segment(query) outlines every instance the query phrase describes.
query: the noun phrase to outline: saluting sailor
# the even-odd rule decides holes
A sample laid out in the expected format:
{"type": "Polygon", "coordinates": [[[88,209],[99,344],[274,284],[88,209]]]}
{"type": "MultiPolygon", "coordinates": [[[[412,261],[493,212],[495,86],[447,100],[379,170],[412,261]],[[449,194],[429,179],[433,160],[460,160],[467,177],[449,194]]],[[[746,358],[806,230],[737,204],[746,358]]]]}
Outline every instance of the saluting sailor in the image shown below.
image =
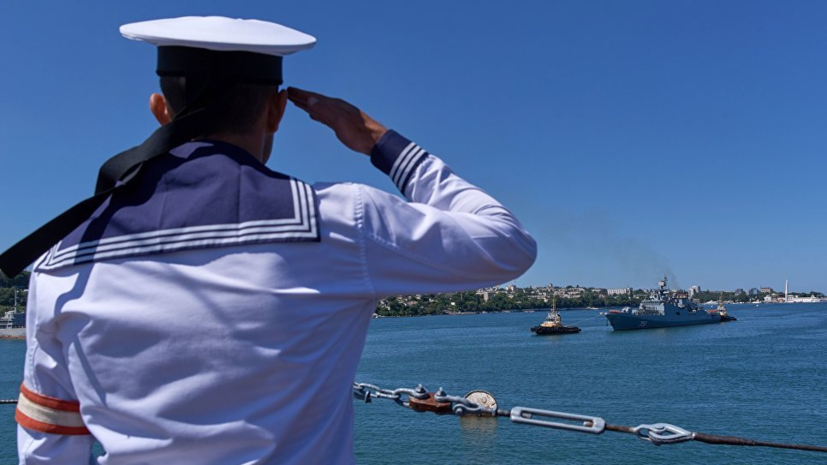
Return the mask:
{"type": "Polygon", "coordinates": [[[120,28],[123,36],[157,45],[162,93],[151,95],[150,109],[162,126],[143,144],[112,158],[101,170],[96,196],[84,201],[0,257],[0,269],[15,275],[34,249],[43,254],[34,264],[29,296],[25,372],[17,415],[20,463],[87,464],[94,439],[107,451],[100,464],[277,464],[350,463],[354,462],[351,388],[372,313],[381,297],[473,289],[512,280],[527,270],[536,258],[536,244],[517,219],[495,199],[458,176],[441,160],[344,101],[293,88],[280,90],[282,56],[314,46],[315,38],[274,23],[216,17],[189,17],[128,24],[120,28]],[[364,185],[344,183],[307,184],[264,167],[288,100],[334,131],[339,140],[391,177],[404,199],[364,185]]]}

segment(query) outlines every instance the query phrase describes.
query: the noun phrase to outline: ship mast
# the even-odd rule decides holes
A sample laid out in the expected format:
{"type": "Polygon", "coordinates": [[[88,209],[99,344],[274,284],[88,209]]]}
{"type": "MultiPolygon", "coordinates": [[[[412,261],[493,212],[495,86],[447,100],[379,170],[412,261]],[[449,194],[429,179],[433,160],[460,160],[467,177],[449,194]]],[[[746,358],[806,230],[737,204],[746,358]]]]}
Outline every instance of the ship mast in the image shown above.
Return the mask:
{"type": "Polygon", "coordinates": [[[659,288],[656,295],[657,295],[657,299],[665,299],[665,295],[667,288],[668,279],[666,275],[665,274],[663,280],[658,282],[659,288]]]}

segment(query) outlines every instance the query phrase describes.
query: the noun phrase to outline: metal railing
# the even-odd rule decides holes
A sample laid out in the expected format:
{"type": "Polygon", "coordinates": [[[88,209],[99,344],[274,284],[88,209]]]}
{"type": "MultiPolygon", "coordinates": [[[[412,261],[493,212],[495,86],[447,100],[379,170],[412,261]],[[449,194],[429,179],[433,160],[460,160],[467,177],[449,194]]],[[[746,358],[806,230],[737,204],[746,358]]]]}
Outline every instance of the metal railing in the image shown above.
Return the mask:
{"type": "Polygon", "coordinates": [[[515,407],[509,410],[498,408],[496,401],[489,392],[478,390],[472,391],[462,397],[449,395],[441,388],[435,392],[428,392],[421,384],[414,388],[385,389],[372,384],[355,382],[353,386],[353,396],[368,403],[374,398],[390,400],[403,407],[422,412],[432,412],[438,414],[471,415],[509,418],[512,423],[543,427],[598,435],[609,431],[629,434],[657,446],[675,444],[690,441],[697,441],[709,444],[770,447],[820,452],[827,452],[827,447],[759,441],[733,436],[722,436],[690,431],[668,423],[641,424],[635,427],[609,424],[602,418],[595,416],[575,414],[527,407],[515,407]]]}

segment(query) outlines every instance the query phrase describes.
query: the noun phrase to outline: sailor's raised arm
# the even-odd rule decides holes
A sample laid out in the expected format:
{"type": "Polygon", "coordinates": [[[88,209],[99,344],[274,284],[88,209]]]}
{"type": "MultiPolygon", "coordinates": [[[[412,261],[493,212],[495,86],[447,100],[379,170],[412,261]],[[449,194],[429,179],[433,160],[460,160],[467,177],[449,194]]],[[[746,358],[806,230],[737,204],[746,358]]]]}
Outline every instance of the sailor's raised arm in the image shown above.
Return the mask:
{"type": "Polygon", "coordinates": [[[360,203],[358,222],[365,237],[365,253],[367,278],[376,295],[454,291],[501,283],[518,277],[532,265],[536,257],[536,243],[511,212],[482,190],[459,177],[441,160],[394,131],[390,131],[357,108],[344,101],[290,87],[290,99],[314,119],[330,127],[343,144],[355,151],[370,155],[372,163],[389,176],[408,201],[367,186],[358,186],[360,203]]]}
{"type": "Polygon", "coordinates": [[[443,161],[394,131],[388,131],[374,148],[371,157],[373,164],[389,175],[408,201],[367,186],[360,186],[361,191],[368,272],[377,295],[442,292],[479,288],[512,280],[521,275],[532,265],[536,257],[536,243],[512,213],[487,193],[456,175],[443,161]]]}

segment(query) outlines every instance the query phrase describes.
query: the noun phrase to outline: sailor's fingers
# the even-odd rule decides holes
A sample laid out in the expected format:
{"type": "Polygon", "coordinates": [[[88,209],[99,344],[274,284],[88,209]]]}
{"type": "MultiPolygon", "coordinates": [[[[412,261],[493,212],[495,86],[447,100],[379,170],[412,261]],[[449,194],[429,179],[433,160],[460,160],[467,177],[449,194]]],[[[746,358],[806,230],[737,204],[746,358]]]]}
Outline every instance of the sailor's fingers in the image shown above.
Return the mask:
{"type": "Polygon", "coordinates": [[[295,106],[305,111],[313,119],[331,128],[342,143],[353,150],[365,154],[369,154],[378,139],[387,131],[385,127],[372,119],[356,107],[345,100],[330,97],[296,88],[290,87],[288,91],[288,97],[295,106]]]}
{"type": "MultiPolygon", "coordinates": [[[[303,101],[293,100],[292,103],[297,107],[309,113],[310,108],[309,104],[303,101]]],[[[311,113],[311,117],[313,116],[311,113]]]]}
{"type": "Polygon", "coordinates": [[[308,91],[293,87],[288,87],[288,98],[295,104],[302,104],[306,106],[313,106],[321,100],[330,98],[321,94],[308,91]]]}
{"type": "Polygon", "coordinates": [[[307,112],[312,119],[328,125],[333,121],[331,117],[335,110],[331,107],[332,99],[323,95],[294,88],[288,88],[288,97],[294,105],[307,112]]]}
{"type": "Polygon", "coordinates": [[[314,107],[321,103],[319,111],[325,111],[333,108],[341,110],[358,111],[356,107],[344,100],[323,95],[318,93],[307,91],[293,87],[288,87],[288,98],[297,106],[302,105],[309,108],[314,107]]]}
{"type": "Polygon", "coordinates": [[[310,104],[298,103],[294,102],[294,105],[307,113],[310,117],[310,118],[327,126],[332,127],[334,120],[333,116],[330,111],[321,111],[321,110],[316,103],[310,104]]]}
{"type": "Polygon", "coordinates": [[[329,126],[335,130],[340,126],[359,116],[361,112],[356,107],[345,101],[340,99],[328,97],[321,94],[290,88],[288,91],[294,105],[307,112],[311,118],[324,124],[329,126]]]}

